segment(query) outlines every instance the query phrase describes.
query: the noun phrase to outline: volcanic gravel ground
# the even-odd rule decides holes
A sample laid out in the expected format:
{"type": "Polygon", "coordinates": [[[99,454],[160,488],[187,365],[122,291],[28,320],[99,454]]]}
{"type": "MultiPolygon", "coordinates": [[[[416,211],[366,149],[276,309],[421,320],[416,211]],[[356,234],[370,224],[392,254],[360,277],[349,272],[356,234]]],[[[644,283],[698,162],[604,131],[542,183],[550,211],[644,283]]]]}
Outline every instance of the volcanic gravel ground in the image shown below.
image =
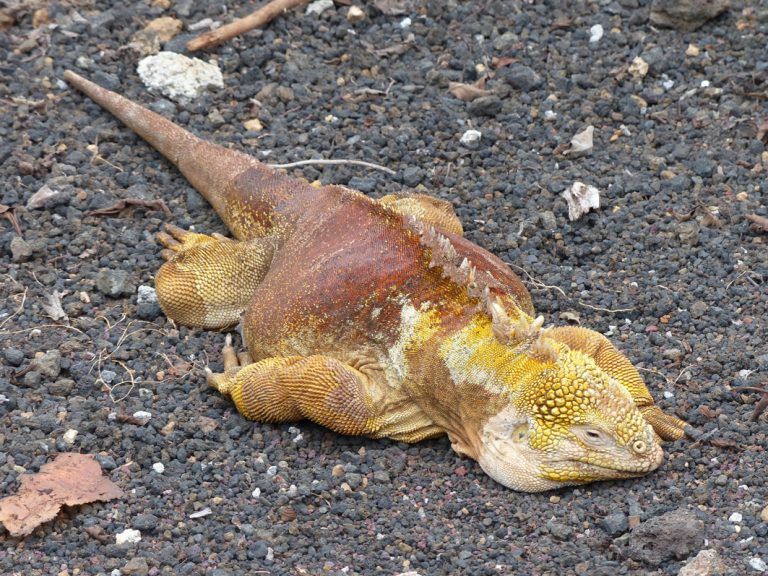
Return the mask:
{"type": "Polygon", "coordinates": [[[16,493],[21,475],[37,471],[59,451],[95,454],[106,474],[126,492],[122,499],[70,508],[23,540],[0,534],[0,574],[80,574],[395,574],[412,569],[423,576],[446,574],[675,574],[699,551],[714,550],[730,574],[759,574],[768,562],[767,418],[749,419],[761,394],[736,389],[767,382],[768,236],[745,218],[768,215],[768,155],[757,128],[767,119],[768,13],[764,3],[735,1],[727,12],[693,33],[650,26],[648,2],[630,0],[586,2],[410,1],[401,15],[386,15],[369,3],[362,22],[348,22],[345,2],[316,15],[297,10],[200,56],[219,63],[226,86],[182,105],[148,92],[135,72],[141,54],[129,44],[133,35],[159,16],[173,16],[186,26],[164,49],[179,52],[194,34],[186,27],[207,18],[226,22],[255,8],[254,3],[173,1],[68,1],[12,6],[16,23],[0,33],[0,203],[13,208],[23,233],[20,239],[8,220],[0,219],[0,496],[16,493]],[[226,233],[212,210],[168,163],[113,118],[60,79],[69,68],[166,115],[197,134],[275,163],[320,158],[364,160],[392,168],[396,175],[349,165],[293,168],[295,176],[352,186],[372,196],[415,188],[453,202],[470,238],[517,268],[548,322],[575,322],[607,334],[642,371],[658,404],[712,437],[668,444],[665,464],[647,477],[536,494],[515,493],[492,481],[475,463],[453,454],[446,438],[413,445],[340,436],[308,423],[278,426],[249,423],[204,382],[204,365],[219,369],[223,335],[173,326],[140,287],[150,285],[162,261],[153,236],[166,221],[201,231],[226,233]],[[571,223],[561,192],[578,179],[601,190],[601,209],[571,223]],[[123,199],[164,200],[173,215],[138,205],[106,217],[88,214],[123,199]],[[487,72],[487,97],[467,103],[449,93],[449,82],[472,83],[487,72]],[[589,124],[595,128],[592,154],[574,158],[560,152],[589,124]],[[28,199],[46,184],[54,193],[42,208],[27,208],[28,199]],[[140,543],[117,545],[114,536],[128,528],[141,531],[140,543]],[[638,55],[648,64],[647,76],[634,76],[627,68],[638,55]],[[481,132],[479,141],[465,145],[459,139],[470,128],[481,132]],[[65,320],[47,307],[58,292],[65,320]],[[264,129],[248,132],[243,123],[256,117],[264,129]],[[152,414],[146,425],[131,416],[140,409],[152,414]],[[605,30],[601,39],[589,42],[597,23],[605,30]]]}

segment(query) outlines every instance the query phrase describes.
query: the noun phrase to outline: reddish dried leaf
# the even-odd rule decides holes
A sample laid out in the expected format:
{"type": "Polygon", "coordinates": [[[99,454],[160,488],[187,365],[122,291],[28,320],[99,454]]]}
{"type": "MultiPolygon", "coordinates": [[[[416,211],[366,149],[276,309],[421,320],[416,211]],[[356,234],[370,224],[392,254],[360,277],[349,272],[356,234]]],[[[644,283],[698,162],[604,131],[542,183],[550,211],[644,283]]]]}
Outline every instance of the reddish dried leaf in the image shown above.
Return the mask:
{"type": "Polygon", "coordinates": [[[756,138],[761,141],[766,139],[766,136],[768,136],[768,121],[764,122],[758,126],[757,131],[756,138]]]}
{"type": "Polygon", "coordinates": [[[454,96],[464,101],[471,101],[481,97],[490,95],[490,92],[481,88],[476,85],[456,82],[450,82],[448,90],[454,96]]]}
{"type": "Polygon", "coordinates": [[[749,214],[751,215],[746,215],[746,217],[753,225],[753,227],[759,230],[768,232],[768,218],[767,218],[753,214],[749,214]]]}
{"type": "Polygon", "coordinates": [[[91,455],[72,453],[61,453],[52,461],[42,466],[38,474],[21,476],[21,485],[17,494],[0,500],[0,520],[13,537],[29,535],[37,526],[54,518],[63,505],[73,506],[98,501],[106,501],[122,496],[122,491],[107,478],[102,476],[101,467],[91,455]]]}

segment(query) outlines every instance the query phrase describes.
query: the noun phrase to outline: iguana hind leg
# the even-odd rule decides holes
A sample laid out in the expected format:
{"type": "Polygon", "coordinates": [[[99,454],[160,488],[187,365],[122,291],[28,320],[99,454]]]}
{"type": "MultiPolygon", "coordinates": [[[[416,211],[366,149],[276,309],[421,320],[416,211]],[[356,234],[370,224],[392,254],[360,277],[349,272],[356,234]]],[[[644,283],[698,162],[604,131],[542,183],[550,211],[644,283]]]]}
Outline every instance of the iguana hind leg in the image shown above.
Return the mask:
{"type": "Polygon", "coordinates": [[[158,300],[162,309],[169,318],[183,325],[213,329],[221,329],[236,324],[255,290],[268,271],[274,251],[274,241],[269,237],[243,241],[234,241],[217,234],[212,236],[186,231],[168,224],[166,231],[158,234],[158,240],[165,248],[161,253],[167,261],[157,272],[155,281],[158,300]]]}

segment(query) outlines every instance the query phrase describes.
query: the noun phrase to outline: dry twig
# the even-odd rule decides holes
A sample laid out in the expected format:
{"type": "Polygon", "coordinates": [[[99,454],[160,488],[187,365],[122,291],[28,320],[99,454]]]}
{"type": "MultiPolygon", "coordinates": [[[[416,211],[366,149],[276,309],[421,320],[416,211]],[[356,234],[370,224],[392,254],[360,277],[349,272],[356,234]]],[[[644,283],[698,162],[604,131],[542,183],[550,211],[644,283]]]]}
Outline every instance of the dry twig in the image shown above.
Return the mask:
{"type": "Polygon", "coordinates": [[[273,0],[261,8],[250,14],[231,23],[214,30],[207,32],[188,42],[186,48],[190,51],[211,48],[237,36],[266,24],[287,10],[306,4],[309,0],[273,0]]]}
{"type": "Polygon", "coordinates": [[[380,165],[359,160],[335,159],[311,159],[307,160],[303,160],[290,163],[280,164],[268,164],[269,168],[282,169],[306,165],[345,165],[349,164],[362,166],[383,171],[393,175],[397,173],[394,170],[380,165]]]}

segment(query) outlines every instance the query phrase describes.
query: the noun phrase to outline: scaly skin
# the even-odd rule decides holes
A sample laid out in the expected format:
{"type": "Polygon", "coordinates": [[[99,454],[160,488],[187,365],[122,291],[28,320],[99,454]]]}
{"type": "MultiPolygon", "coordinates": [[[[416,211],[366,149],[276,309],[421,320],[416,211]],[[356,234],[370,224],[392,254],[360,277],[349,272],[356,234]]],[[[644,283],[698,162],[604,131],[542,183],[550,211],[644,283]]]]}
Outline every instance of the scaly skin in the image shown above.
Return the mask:
{"type": "Polygon", "coordinates": [[[167,261],[155,276],[159,302],[170,319],[191,326],[222,330],[239,322],[249,354],[236,355],[228,336],[224,351],[224,373],[209,373],[209,384],[230,398],[247,419],[278,423],[308,419],[341,433],[414,442],[447,433],[455,451],[477,460],[488,475],[512,489],[533,492],[599,480],[636,477],[656,469],[663,459],[661,440],[679,439],[686,433],[686,423],[658,409],[637,371],[602,335],[579,327],[543,328],[522,282],[500,259],[462,237],[462,227],[449,204],[421,195],[386,196],[377,202],[356,191],[337,186],[317,188],[264,166],[254,158],[201,140],[167,120],[68,71],[64,78],[116,116],[174,163],[211,204],[237,240],[186,232],[170,225],[159,237],[167,261]]]}

